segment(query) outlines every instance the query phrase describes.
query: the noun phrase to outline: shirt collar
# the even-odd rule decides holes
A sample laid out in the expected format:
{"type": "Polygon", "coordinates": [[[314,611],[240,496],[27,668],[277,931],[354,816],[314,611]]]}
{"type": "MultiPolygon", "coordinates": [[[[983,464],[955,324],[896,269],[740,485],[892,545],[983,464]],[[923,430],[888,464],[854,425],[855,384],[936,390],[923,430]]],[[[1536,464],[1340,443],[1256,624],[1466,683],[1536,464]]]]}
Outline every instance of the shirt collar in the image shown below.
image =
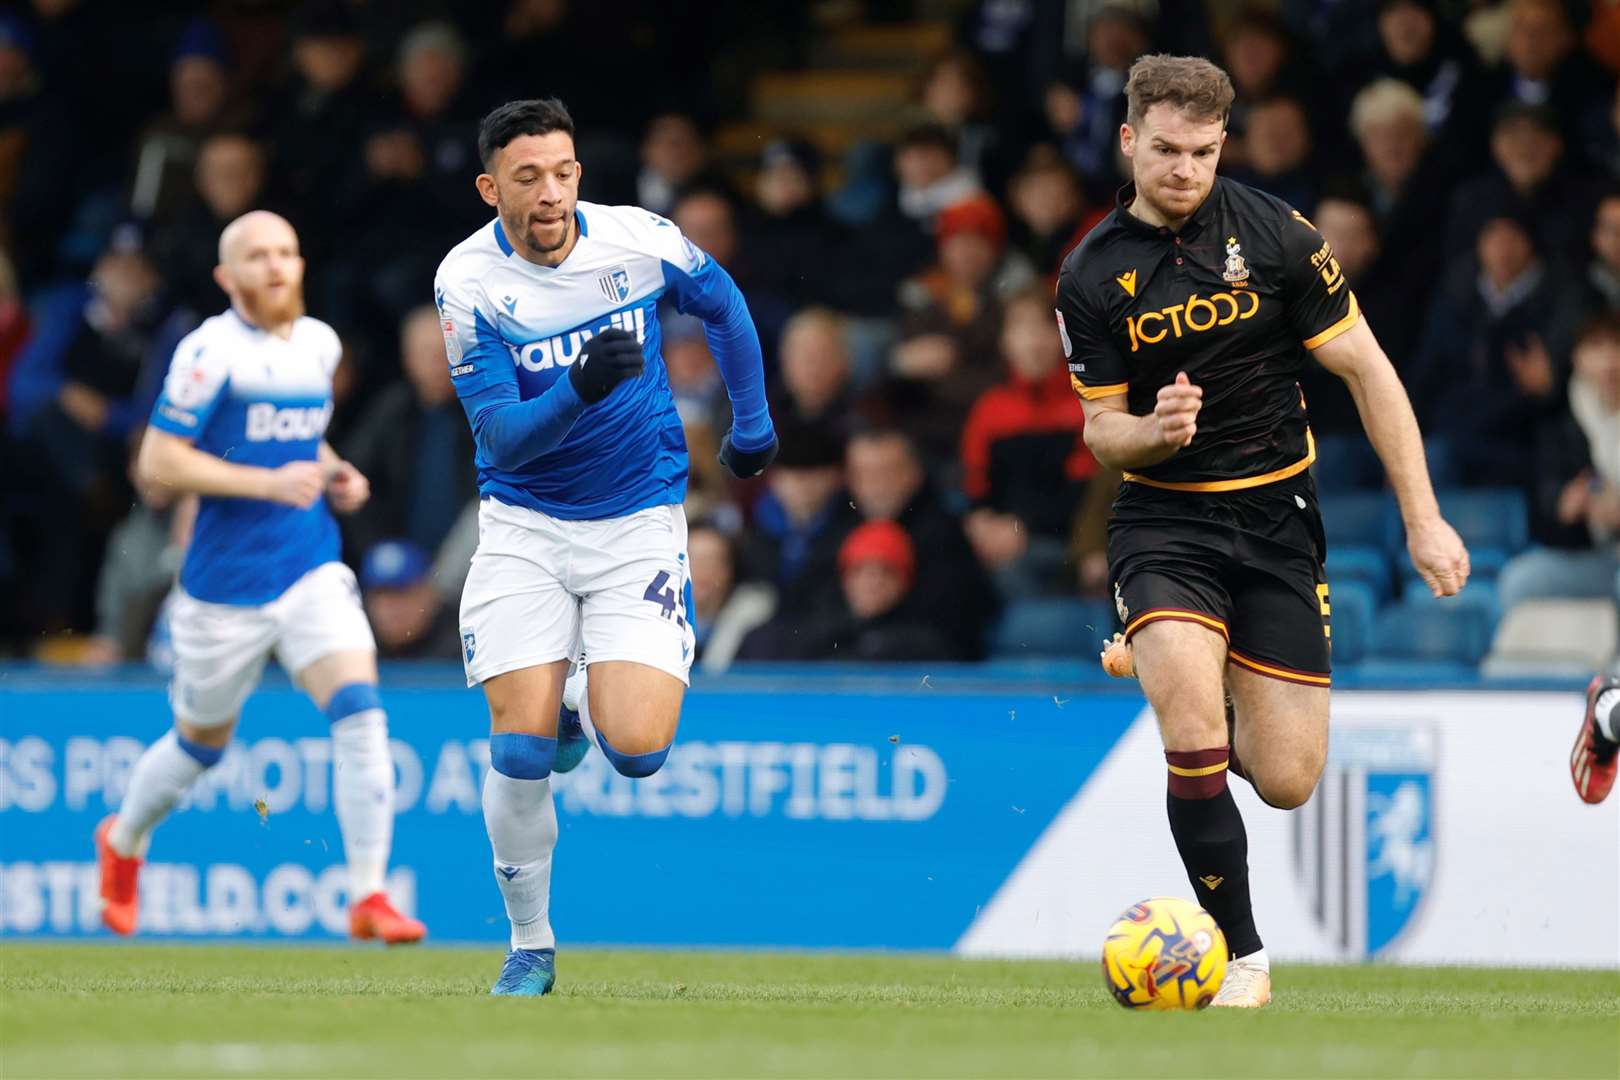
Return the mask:
{"type": "Polygon", "coordinates": [[[1163,226],[1154,226],[1131,214],[1129,208],[1136,197],[1136,187],[1134,182],[1129,182],[1119,188],[1116,197],[1116,209],[1119,220],[1129,230],[1143,236],[1169,237],[1175,235],[1190,238],[1198,235],[1217,213],[1216,207],[1225,180],[1217,175],[1208,196],[1189,219],[1177,231],[1163,226]]]}

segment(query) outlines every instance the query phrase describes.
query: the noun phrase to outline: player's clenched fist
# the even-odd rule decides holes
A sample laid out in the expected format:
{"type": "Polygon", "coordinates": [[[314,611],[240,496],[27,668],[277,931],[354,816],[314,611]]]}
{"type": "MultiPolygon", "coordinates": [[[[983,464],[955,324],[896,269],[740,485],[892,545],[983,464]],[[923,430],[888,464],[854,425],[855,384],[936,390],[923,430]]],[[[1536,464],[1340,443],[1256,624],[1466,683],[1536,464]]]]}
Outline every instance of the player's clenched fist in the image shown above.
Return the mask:
{"type": "Polygon", "coordinates": [[[320,496],[325,488],[325,475],[322,466],[314,461],[293,461],[270,471],[268,489],[266,496],[267,500],[302,509],[310,508],[320,496]]]}
{"type": "Polygon", "coordinates": [[[1408,548],[1413,565],[1435,597],[1456,595],[1467,582],[1471,569],[1468,552],[1455,529],[1437,515],[1429,519],[1408,526],[1408,548]]]}
{"type": "Polygon", "coordinates": [[[348,461],[340,461],[332,470],[328,478],[327,493],[330,506],[337,512],[347,514],[357,511],[368,501],[370,492],[369,479],[348,461]]]}
{"type": "Polygon", "coordinates": [[[773,431],[768,442],[756,449],[746,450],[739,448],[734,441],[734,433],[728,432],[722,441],[718,455],[719,462],[740,480],[760,475],[776,459],[779,443],[773,431]]]}
{"type": "Polygon", "coordinates": [[[622,382],[642,375],[645,360],[641,345],[632,333],[616,328],[607,328],[585,343],[579,359],[569,371],[575,391],[586,404],[594,404],[604,399],[622,382]]]}
{"type": "Polygon", "coordinates": [[[1159,389],[1153,415],[1157,422],[1161,440],[1166,445],[1178,448],[1186,446],[1196,433],[1196,418],[1202,403],[1202,387],[1191,384],[1185,372],[1178,372],[1175,382],[1159,389]]]}

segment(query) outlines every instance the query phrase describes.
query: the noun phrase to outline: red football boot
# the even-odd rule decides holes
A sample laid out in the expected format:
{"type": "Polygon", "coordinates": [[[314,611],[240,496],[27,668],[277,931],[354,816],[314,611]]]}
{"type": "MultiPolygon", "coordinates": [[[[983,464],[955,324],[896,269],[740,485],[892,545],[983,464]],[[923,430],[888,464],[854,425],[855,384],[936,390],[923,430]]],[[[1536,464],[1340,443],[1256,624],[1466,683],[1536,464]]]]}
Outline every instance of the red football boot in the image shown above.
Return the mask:
{"type": "Polygon", "coordinates": [[[138,857],[125,857],[118,854],[111,846],[108,835],[117,815],[113,814],[102,819],[95,831],[94,836],[100,870],[100,895],[102,902],[101,918],[104,924],[115,933],[126,936],[135,932],[138,914],[138,876],[143,860],[138,857]]]}
{"type": "Polygon", "coordinates": [[[1587,689],[1586,706],[1570,760],[1572,778],[1578,797],[1590,804],[1598,804],[1605,800],[1614,785],[1617,771],[1617,746],[1598,733],[1595,714],[1596,700],[1603,692],[1620,686],[1620,676],[1594,676],[1587,689]]]}
{"type": "Polygon", "coordinates": [[[403,915],[392,905],[384,892],[378,891],[366,897],[351,908],[351,937],[360,940],[380,940],[389,945],[419,942],[426,934],[425,924],[403,915]]]}

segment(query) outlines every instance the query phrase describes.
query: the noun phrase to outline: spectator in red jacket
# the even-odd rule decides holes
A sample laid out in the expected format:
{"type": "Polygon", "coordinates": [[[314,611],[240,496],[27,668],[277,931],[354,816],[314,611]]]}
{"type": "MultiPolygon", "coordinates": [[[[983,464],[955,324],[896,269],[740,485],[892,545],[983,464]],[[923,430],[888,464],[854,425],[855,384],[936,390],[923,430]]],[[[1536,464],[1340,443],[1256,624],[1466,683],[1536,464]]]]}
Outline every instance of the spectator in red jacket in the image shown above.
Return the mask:
{"type": "Polygon", "coordinates": [[[990,570],[1004,598],[1013,599],[1055,590],[1064,578],[1068,537],[1088,484],[1100,468],[1082,440],[1083,411],[1066,372],[1058,336],[1053,332],[1051,296],[1041,287],[1019,294],[1008,303],[999,343],[1008,368],[1008,378],[981,395],[970,412],[961,442],[964,490],[975,507],[964,520],[968,538],[981,562],[990,570]]]}

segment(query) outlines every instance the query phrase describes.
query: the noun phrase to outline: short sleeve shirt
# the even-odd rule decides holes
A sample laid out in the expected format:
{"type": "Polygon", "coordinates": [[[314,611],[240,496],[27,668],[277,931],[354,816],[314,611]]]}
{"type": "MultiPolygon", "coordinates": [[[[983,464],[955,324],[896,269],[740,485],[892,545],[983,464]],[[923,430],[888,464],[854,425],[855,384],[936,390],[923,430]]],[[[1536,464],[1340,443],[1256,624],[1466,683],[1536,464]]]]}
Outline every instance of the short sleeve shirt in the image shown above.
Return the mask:
{"type": "Polygon", "coordinates": [[[1135,187],[1123,188],[1117,206],[1064,261],[1057,288],[1057,322],[1075,391],[1087,400],[1123,394],[1132,415],[1150,414],[1160,389],[1183,371],[1204,393],[1192,443],[1165,461],[1126,475],[1125,479],[1178,490],[1219,491],[1259,486],[1303,472],[1315,457],[1298,378],[1312,350],[1352,328],[1361,317],[1357,303],[1327,242],[1309,221],[1278,198],[1218,177],[1207,200],[1178,230],[1150,225],[1128,213],[1135,187]]]}

